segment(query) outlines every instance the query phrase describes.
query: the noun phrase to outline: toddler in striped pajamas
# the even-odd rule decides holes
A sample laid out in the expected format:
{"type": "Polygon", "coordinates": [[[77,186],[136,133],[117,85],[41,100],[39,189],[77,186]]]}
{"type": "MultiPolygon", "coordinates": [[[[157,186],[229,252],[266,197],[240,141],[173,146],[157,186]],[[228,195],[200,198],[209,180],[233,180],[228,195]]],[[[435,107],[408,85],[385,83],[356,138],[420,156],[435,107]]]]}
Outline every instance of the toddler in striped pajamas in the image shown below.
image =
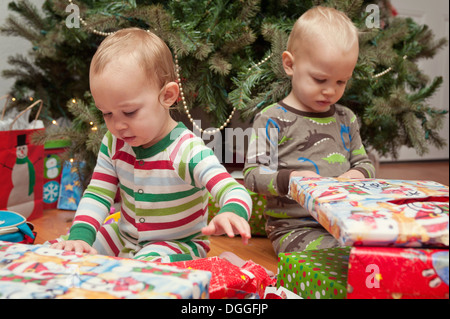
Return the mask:
{"type": "Polygon", "coordinates": [[[97,107],[103,114],[108,130],[103,139],[92,178],[79,204],[67,241],[61,241],[51,244],[52,248],[153,261],[166,262],[204,258],[209,250],[208,236],[226,234],[231,237],[238,233],[246,245],[251,235],[248,221],[253,206],[247,190],[234,180],[203,141],[184,126],[172,119],[169,109],[178,100],[179,92],[171,51],[162,40],[150,32],[134,28],[117,31],[102,42],[92,60],[90,70],[90,88],[97,107]],[[119,188],[121,197],[121,217],[117,223],[103,225],[119,188]],[[209,192],[221,206],[219,213],[207,224],[209,192]]]}

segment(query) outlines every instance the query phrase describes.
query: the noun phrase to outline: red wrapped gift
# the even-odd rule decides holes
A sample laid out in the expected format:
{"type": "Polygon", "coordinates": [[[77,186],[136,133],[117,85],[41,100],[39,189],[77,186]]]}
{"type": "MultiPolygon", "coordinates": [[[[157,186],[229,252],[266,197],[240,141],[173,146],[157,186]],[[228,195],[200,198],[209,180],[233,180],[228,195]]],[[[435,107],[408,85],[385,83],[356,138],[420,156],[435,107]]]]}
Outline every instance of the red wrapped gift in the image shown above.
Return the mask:
{"type": "Polygon", "coordinates": [[[400,248],[368,247],[353,247],[350,253],[347,290],[347,298],[352,299],[374,298],[381,299],[410,299],[414,298],[427,299],[449,299],[449,249],[422,249],[400,248]]]}
{"type": "Polygon", "coordinates": [[[242,299],[250,297],[256,297],[263,298],[265,289],[268,286],[276,283],[268,275],[263,267],[251,261],[247,261],[241,268],[224,259],[217,257],[210,257],[191,261],[175,262],[170,264],[178,267],[191,269],[211,271],[212,275],[209,288],[210,299],[216,299],[233,298],[242,299]]]}

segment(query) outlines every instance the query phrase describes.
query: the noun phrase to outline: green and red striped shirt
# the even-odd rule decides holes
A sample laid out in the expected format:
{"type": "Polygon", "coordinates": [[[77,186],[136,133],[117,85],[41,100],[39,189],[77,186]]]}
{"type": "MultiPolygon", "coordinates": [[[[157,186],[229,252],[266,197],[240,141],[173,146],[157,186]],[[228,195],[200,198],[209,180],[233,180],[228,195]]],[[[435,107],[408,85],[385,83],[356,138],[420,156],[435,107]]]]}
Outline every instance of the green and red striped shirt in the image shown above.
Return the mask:
{"type": "Polygon", "coordinates": [[[69,238],[71,240],[81,239],[92,245],[100,228],[108,214],[116,196],[117,189],[120,188],[121,202],[121,217],[118,223],[121,234],[128,240],[136,244],[144,244],[149,241],[160,240],[190,240],[204,237],[200,230],[207,225],[208,213],[208,191],[221,206],[220,212],[232,212],[248,220],[251,214],[252,206],[251,198],[245,188],[233,179],[216,157],[211,149],[207,148],[202,140],[185,127],[182,123],[178,123],[177,127],[163,139],[149,148],[132,147],[108,132],[104,136],[96,165],[90,184],[87,188],[78,207],[69,238]]]}

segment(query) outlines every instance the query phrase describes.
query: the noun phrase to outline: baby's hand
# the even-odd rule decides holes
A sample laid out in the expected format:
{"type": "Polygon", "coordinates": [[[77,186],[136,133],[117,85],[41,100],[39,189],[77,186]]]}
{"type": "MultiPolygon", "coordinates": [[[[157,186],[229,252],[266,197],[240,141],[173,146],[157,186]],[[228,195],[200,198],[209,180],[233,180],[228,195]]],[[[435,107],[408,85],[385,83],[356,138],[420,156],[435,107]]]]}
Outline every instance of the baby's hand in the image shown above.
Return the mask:
{"type": "Polygon", "coordinates": [[[361,172],[357,170],[352,169],[339,176],[339,178],[356,179],[362,179],[366,177],[361,172]]]}
{"type": "Polygon", "coordinates": [[[242,238],[243,244],[246,245],[251,237],[250,227],[247,221],[243,218],[233,213],[229,212],[225,212],[215,216],[210,222],[208,226],[207,226],[202,229],[202,233],[205,235],[219,235],[226,234],[230,237],[234,237],[235,234],[239,234],[242,238]]]}
{"type": "Polygon", "coordinates": [[[97,251],[87,243],[85,241],[79,240],[67,240],[69,241],[64,241],[56,243],[51,245],[50,248],[63,250],[68,251],[73,251],[77,253],[82,253],[97,254],[97,251]]]}
{"type": "Polygon", "coordinates": [[[295,177],[321,177],[320,175],[312,171],[302,170],[304,171],[294,171],[290,174],[290,178],[295,177]]]}

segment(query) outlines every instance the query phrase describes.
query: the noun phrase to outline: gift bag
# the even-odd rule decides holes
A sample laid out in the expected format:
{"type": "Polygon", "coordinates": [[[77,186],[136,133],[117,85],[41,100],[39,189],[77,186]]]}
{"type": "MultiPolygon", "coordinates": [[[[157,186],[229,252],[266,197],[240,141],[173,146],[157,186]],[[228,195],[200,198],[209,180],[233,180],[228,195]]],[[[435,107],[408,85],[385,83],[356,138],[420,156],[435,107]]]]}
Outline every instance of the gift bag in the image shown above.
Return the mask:
{"type": "Polygon", "coordinates": [[[63,163],[61,157],[62,154],[66,152],[66,148],[71,144],[70,140],[60,139],[62,140],[53,140],[45,143],[44,148],[44,165],[43,196],[43,205],[44,209],[56,209],[60,191],[63,163]]]}
{"type": "Polygon", "coordinates": [[[83,192],[79,176],[79,169],[81,169],[85,166],[85,162],[76,162],[66,161],[63,166],[60,188],[59,196],[57,206],[58,209],[68,210],[72,210],[76,211],[79,203],[81,199],[83,192]]]}
{"type": "Polygon", "coordinates": [[[43,105],[42,101],[38,100],[12,119],[10,123],[4,120],[4,109],[1,118],[2,124],[8,123],[7,130],[0,130],[0,209],[17,212],[29,220],[42,216],[43,208],[43,169],[44,145],[35,145],[31,143],[31,135],[38,131],[45,129],[43,128],[34,128],[43,105]],[[17,122],[25,122],[21,117],[39,103],[40,105],[34,123],[28,124],[28,128],[24,129],[17,129],[17,122]]]}

